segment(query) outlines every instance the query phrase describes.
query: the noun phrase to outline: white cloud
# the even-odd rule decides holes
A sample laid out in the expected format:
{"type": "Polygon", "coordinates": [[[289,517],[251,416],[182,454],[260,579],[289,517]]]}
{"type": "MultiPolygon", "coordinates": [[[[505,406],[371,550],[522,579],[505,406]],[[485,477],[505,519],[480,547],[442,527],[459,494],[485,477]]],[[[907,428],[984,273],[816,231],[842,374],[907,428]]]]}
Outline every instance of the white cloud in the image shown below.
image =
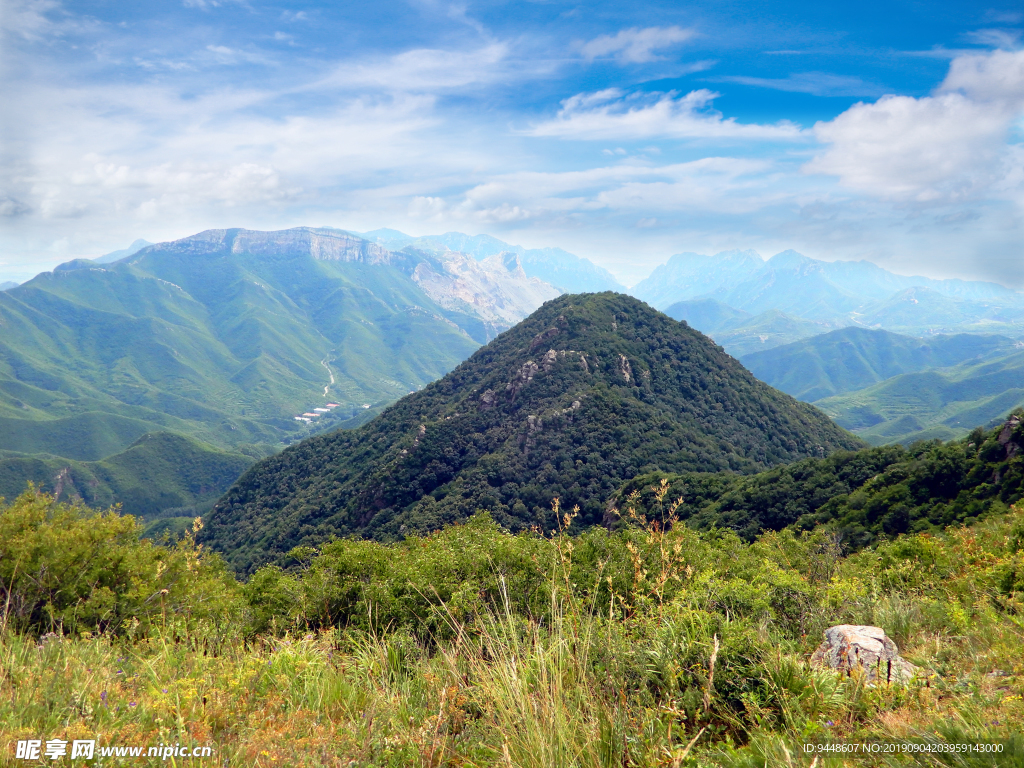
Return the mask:
{"type": "Polygon", "coordinates": [[[654,138],[787,139],[801,138],[801,130],[791,123],[783,122],[772,125],[742,124],[709,108],[712,100],[719,95],[707,89],[696,90],[680,97],[677,92],[645,94],[627,94],[615,88],[592,93],[576,95],[562,102],[562,107],[555,119],[534,126],[527,133],[531,136],[586,140],[645,139],[654,138]]]}
{"type": "Polygon", "coordinates": [[[660,58],[655,51],[674,46],[693,38],[697,34],[694,30],[681,28],[677,26],[666,27],[632,28],[619,31],[616,35],[602,35],[578,46],[585,58],[592,60],[596,58],[611,56],[622,63],[641,63],[654,61],[660,58]]]}
{"type": "Polygon", "coordinates": [[[523,172],[491,175],[487,180],[447,200],[439,197],[415,198],[409,214],[433,220],[491,222],[504,223],[529,219],[550,221],[559,218],[598,213],[602,215],[625,215],[635,221],[636,214],[655,212],[676,215],[682,210],[729,214],[754,211],[779,199],[779,192],[770,190],[764,174],[773,167],[766,161],[717,157],[656,167],[633,163],[566,172],[523,172]]]}
{"type": "Polygon", "coordinates": [[[1024,104],[1024,51],[1012,52],[999,50],[992,53],[960,56],[951,62],[949,73],[940,87],[939,92],[960,92],[972,99],[981,102],[1004,102],[1012,109],[1020,109],[1024,104]]]}
{"type": "Polygon", "coordinates": [[[39,41],[49,37],[60,37],[95,32],[100,26],[96,20],[85,16],[73,16],[64,12],[60,2],[56,0],[3,0],[0,9],[2,20],[0,24],[0,34],[13,35],[27,41],[39,41]]]}
{"type": "Polygon", "coordinates": [[[805,166],[805,172],[837,175],[844,186],[892,199],[926,205],[941,205],[978,198],[995,189],[1003,188],[1016,171],[1016,161],[1007,143],[1009,127],[1024,109],[1024,52],[997,51],[989,54],[962,56],[952,62],[947,77],[935,94],[927,97],[886,96],[873,103],[858,103],[831,121],[815,124],[814,135],[830,147],[805,166]]]}
{"type": "Polygon", "coordinates": [[[213,60],[222,65],[234,65],[242,63],[253,64],[267,64],[271,62],[263,55],[236,49],[221,45],[211,45],[206,46],[205,50],[208,54],[212,54],[213,60]]]}
{"type": "Polygon", "coordinates": [[[730,82],[791,92],[807,93],[820,96],[877,96],[882,95],[881,87],[865,82],[861,77],[843,76],[819,72],[793,73],[785,78],[766,78],[743,76],[724,76],[716,79],[717,82],[730,82]]]}
{"type": "Polygon", "coordinates": [[[391,91],[420,91],[453,88],[494,80],[500,73],[499,67],[507,57],[508,47],[503,43],[492,43],[477,49],[468,51],[433,49],[414,49],[377,62],[341,64],[329,77],[314,84],[316,88],[328,86],[347,88],[381,88],[391,91]]]}
{"type": "Polygon", "coordinates": [[[1021,31],[1013,29],[981,29],[966,33],[967,39],[976,44],[1003,49],[1013,49],[1018,47],[1019,42],[1021,35],[1021,31]]]}

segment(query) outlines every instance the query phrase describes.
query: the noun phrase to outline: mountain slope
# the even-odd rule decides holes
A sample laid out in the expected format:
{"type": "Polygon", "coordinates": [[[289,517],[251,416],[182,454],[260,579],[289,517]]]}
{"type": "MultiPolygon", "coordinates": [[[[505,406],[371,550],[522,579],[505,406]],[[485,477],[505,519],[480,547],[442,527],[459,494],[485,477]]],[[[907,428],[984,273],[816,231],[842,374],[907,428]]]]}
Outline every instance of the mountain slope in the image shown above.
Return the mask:
{"type": "Polygon", "coordinates": [[[878,330],[848,327],[763,352],[744,355],[739,360],[759,379],[799,399],[809,402],[864,388],[901,374],[951,366],[1012,350],[1013,341],[1003,336],[963,334],[919,339],[878,330]]]}
{"type": "Polygon", "coordinates": [[[675,303],[664,312],[676,320],[684,320],[693,327],[711,337],[731,355],[738,357],[762,350],[766,350],[825,333],[833,326],[829,323],[806,320],[790,316],[778,310],[769,310],[753,316],[741,310],[736,310],[714,299],[697,299],[675,303]]]}
{"type": "Polygon", "coordinates": [[[297,544],[319,544],[331,536],[353,534],[381,538],[434,529],[485,508],[510,528],[555,525],[549,506],[556,496],[566,510],[578,505],[583,526],[601,522],[608,494],[622,481],[650,469],[748,472],[799,458],[863,445],[812,408],[762,384],[702,335],[628,296],[607,293],[563,296],[548,303],[516,327],[498,337],[441,380],[403,399],[362,428],[313,438],[251,468],[215,507],[203,536],[241,570],[281,556],[297,544]]]}
{"type": "Polygon", "coordinates": [[[664,310],[665,314],[676,320],[685,322],[694,328],[708,335],[734,327],[747,321],[752,317],[750,313],[735,309],[714,299],[696,299],[676,302],[664,310]]]}
{"type": "Polygon", "coordinates": [[[1008,355],[979,363],[968,362],[954,367],[899,375],[864,389],[820,400],[814,403],[841,424],[874,444],[893,442],[907,443],[922,439],[951,439],[965,434],[975,426],[994,423],[1015,408],[1024,405],[1024,352],[1018,349],[1008,355]]]}
{"type": "Polygon", "coordinates": [[[108,266],[77,259],[0,295],[0,419],[4,419],[0,450],[52,454],[89,462],[123,450],[147,430],[174,430],[226,448],[250,442],[282,443],[307,434],[309,428],[292,417],[331,401],[341,406],[319,421],[339,423],[369,405],[383,405],[436,379],[467,357],[477,346],[519,320],[558,291],[524,273],[516,256],[481,263],[452,255],[442,258],[414,251],[397,253],[339,231],[302,228],[280,232],[213,230],[177,241],[146,246],[108,266]]]}
{"type": "Polygon", "coordinates": [[[516,245],[511,245],[488,235],[471,236],[456,232],[433,236],[413,237],[392,229],[379,229],[359,235],[390,248],[399,249],[409,246],[419,249],[442,253],[447,250],[469,254],[479,260],[504,253],[513,253],[518,255],[526,274],[557,287],[563,292],[573,293],[603,291],[608,290],[624,292],[625,288],[606,270],[585,259],[558,248],[529,249],[516,245]]]}
{"type": "Polygon", "coordinates": [[[43,476],[52,476],[53,462],[95,462],[123,452],[144,434],[170,431],[198,439],[221,449],[264,455],[319,430],[352,424],[448,372],[480,345],[520,320],[559,291],[525,272],[515,253],[480,261],[452,251],[437,255],[408,248],[399,253],[339,230],[298,228],[284,231],[212,230],[173,242],[150,245],[140,241],[97,262],[79,258],[0,294],[0,449],[19,461],[38,456],[43,476]]]}
{"type": "Polygon", "coordinates": [[[268,233],[222,230],[145,248],[115,265],[71,264],[0,295],[0,417],[31,422],[16,429],[10,424],[0,437],[0,450],[49,453],[87,460],[103,458],[95,453],[64,453],[75,441],[68,438],[84,414],[100,414],[121,437],[102,446],[104,451],[122,451],[144,431],[170,429],[226,448],[248,442],[286,443],[307,429],[291,417],[331,400],[340,404],[339,414],[350,417],[362,404],[388,402],[443,375],[478,346],[466,330],[485,340],[488,332],[480,318],[446,309],[433,302],[395,262],[405,266],[413,257],[398,256],[365,241],[302,231],[268,233]],[[32,434],[33,446],[5,442],[20,434],[32,434]],[[137,430],[118,427],[127,420],[141,423],[137,430]]]}
{"type": "Polygon", "coordinates": [[[144,435],[124,451],[97,461],[77,461],[45,454],[28,456],[0,452],[0,496],[11,500],[24,491],[28,482],[64,501],[77,498],[94,507],[106,507],[119,502],[125,513],[147,518],[180,508],[180,514],[194,516],[209,507],[253,461],[253,457],[222,451],[180,435],[164,432],[144,435]]]}

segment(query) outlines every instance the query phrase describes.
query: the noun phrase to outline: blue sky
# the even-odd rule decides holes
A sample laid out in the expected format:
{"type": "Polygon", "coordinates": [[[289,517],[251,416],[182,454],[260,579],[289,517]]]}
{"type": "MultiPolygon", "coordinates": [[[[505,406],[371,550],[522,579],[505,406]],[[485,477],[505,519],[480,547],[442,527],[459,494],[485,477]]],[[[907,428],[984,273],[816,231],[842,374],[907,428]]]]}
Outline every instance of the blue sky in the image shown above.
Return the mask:
{"type": "Polygon", "coordinates": [[[1024,16],[1018,3],[916,2],[752,2],[656,3],[490,2],[264,3],[257,0],[191,0],[147,3],[2,0],[2,103],[0,122],[0,279],[23,280],[64,260],[120,249],[136,238],[165,241],[212,227],[279,228],[323,224],[360,231],[389,226],[414,234],[481,232],[530,247],[559,246],[604,265],[629,285],[676,252],[754,248],[766,256],[789,247],[823,260],[866,258],[898,272],[995,280],[1024,289],[1024,16]]]}

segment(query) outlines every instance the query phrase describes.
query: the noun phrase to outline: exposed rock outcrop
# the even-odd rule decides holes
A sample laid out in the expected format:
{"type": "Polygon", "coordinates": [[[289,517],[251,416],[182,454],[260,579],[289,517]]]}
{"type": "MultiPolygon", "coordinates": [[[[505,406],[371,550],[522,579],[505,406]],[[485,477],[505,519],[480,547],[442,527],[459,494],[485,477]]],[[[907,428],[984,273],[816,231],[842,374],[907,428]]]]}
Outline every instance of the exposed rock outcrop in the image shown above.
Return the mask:
{"type": "Polygon", "coordinates": [[[491,389],[489,388],[484,391],[480,397],[480,404],[479,406],[480,410],[488,410],[496,405],[497,394],[491,389]]]}
{"type": "Polygon", "coordinates": [[[1020,439],[1021,416],[1017,415],[1013,415],[1007,420],[999,434],[997,440],[1003,446],[1006,451],[1006,459],[1012,458],[1022,450],[1022,446],[1014,437],[1020,439]]]}
{"type": "Polygon", "coordinates": [[[546,301],[560,295],[560,290],[536,278],[527,277],[515,254],[499,254],[480,261],[467,254],[450,251],[435,255],[412,252],[422,259],[412,272],[411,277],[429,297],[445,308],[471,312],[500,330],[510,327],[524,318],[546,301]]]}
{"type": "Polygon", "coordinates": [[[631,384],[633,379],[631,365],[629,361],[625,356],[620,354],[619,357],[619,368],[627,384],[631,384]]]}
{"type": "Polygon", "coordinates": [[[518,372],[506,386],[506,390],[510,396],[510,400],[514,400],[517,395],[525,386],[531,382],[534,376],[540,369],[538,365],[532,360],[529,360],[523,364],[518,372]]]}
{"type": "Polygon", "coordinates": [[[918,673],[918,668],[903,659],[899,654],[897,646],[880,627],[860,625],[836,625],[824,631],[825,639],[810,659],[811,666],[832,669],[848,676],[859,670],[865,674],[868,684],[887,683],[906,683],[918,673]]]}

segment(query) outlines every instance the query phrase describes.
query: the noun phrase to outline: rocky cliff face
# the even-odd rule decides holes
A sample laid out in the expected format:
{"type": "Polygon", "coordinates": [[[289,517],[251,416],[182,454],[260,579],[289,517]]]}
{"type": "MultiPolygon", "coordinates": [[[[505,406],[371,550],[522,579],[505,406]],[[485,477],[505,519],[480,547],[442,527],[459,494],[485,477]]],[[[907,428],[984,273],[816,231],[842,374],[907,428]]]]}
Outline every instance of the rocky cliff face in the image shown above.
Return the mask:
{"type": "Polygon", "coordinates": [[[467,254],[449,251],[416,264],[411,277],[434,301],[447,308],[471,312],[496,328],[503,330],[522,320],[545,302],[560,295],[559,290],[541,280],[526,276],[517,254],[504,252],[480,261],[467,254]]]}
{"type": "Polygon", "coordinates": [[[292,256],[309,254],[316,259],[391,265],[404,259],[396,259],[395,254],[379,245],[367,241],[340,230],[300,227],[281,231],[256,231],[241,229],[222,229],[208,230],[180,240],[157,244],[142,250],[140,254],[164,250],[187,251],[197,255],[218,253],[249,254],[263,256],[292,256]]]}

